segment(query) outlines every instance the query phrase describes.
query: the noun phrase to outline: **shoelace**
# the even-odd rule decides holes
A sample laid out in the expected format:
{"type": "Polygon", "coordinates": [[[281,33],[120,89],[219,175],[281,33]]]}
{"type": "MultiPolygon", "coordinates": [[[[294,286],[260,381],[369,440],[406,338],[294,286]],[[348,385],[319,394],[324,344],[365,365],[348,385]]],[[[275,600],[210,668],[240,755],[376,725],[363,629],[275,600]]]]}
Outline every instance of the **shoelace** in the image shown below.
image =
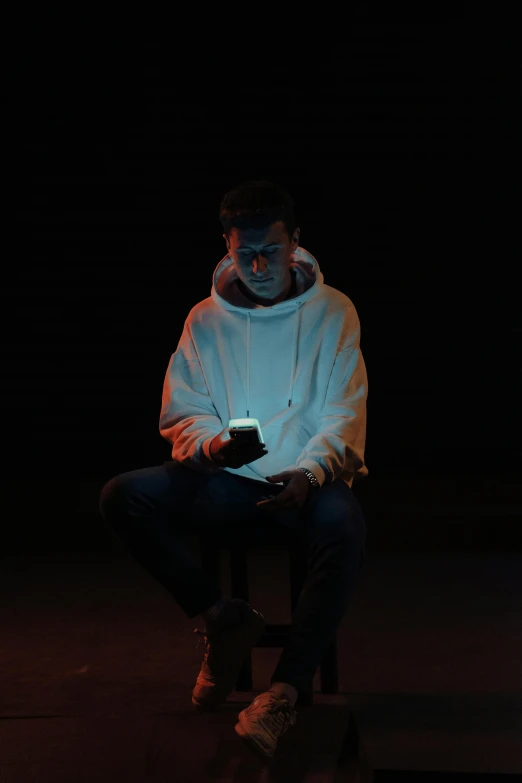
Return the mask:
{"type": "Polygon", "coordinates": [[[259,719],[259,724],[272,734],[273,725],[269,725],[271,720],[274,724],[280,733],[284,733],[290,725],[295,725],[297,721],[297,713],[288,700],[284,699],[279,699],[274,693],[274,697],[266,706],[266,712],[264,716],[259,719]]]}
{"type": "MultiPolygon", "coordinates": [[[[204,640],[206,646],[208,642],[208,635],[206,631],[201,630],[195,627],[194,632],[194,633],[199,635],[200,639],[199,637],[196,647],[196,651],[198,649],[200,645],[202,640],[204,640]]],[[[207,649],[206,653],[207,651],[208,653],[208,647],[207,649]]]]}

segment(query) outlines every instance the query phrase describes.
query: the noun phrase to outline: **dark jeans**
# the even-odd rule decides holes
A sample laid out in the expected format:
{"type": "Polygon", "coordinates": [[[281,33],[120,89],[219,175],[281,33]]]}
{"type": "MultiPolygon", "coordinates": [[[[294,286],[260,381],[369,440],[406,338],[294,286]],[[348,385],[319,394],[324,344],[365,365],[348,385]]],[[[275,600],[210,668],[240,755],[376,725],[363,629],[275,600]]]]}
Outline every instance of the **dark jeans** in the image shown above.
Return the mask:
{"type": "Polygon", "coordinates": [[[309,571],[292,617],[292,625],[271,682],[288,682],[298,689],[308,689],[342,619],[355,587],[358,571],[364,559],[366,538],[366,523],[359,503],[347,484],[339,479],[318,489],[311,489],[308,503],[301,509],[283,509],[270,513],[255,506],[262,496],[278,495],[285,486],[268,484],[222,471],[212,474],[194,471],[170,460],[161,465],[122,473],[109,480],[100,493],[99,510],[136,561],[170,592],[187,617],[192,618],[208,609],[221,597],[220,585],[214,583],[193,558],[184,539],[193,504],[198,497],[204,505],[200,509],[209,525],[244,525],[250,523],[276,528],[280,525],[290,528],[298,536],[304,536],[308,547],[309,571]],[[176,518],[186,520],[182,529],[176,529],[176,518]]]}

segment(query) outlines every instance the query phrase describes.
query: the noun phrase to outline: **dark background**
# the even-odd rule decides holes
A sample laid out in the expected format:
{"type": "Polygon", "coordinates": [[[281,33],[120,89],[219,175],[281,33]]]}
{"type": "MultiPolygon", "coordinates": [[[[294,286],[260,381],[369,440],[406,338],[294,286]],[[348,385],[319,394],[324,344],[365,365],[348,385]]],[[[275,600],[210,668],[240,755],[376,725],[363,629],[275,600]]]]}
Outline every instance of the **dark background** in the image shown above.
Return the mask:
{"type": "MultiPolygon", "coordinates": [[[[445,5],[416,4],[417,21],[397,22],[398,4],[388,4],[388,20],[358,4],[299,5],[290,23],[264,6],[196,5],[189,25],[184,4],[156,7],[138,6],[139,31],[124,30],[134,8],[120,7],[118,25],[109,30],[110,6],[42,6],[45,25],[34,21],[40,7],[25,5],[19,28],[4,23],[2,86],[10,89],[3,116],[5,216],[0,284],[2,351],[0,574],[2,780],[80,780],[144,780],[248,778],[250,767],[224,726],[247,693],[236,694],[221,719],[190,718],[190,695],[198,666],[193,624],[138,564],[114,557],[116,545],[97,508],[104,482],[121,472],[161,463],[171,452],[158,430],[164,374],[191,307],[210,295],[213,271],[225,252],[217,211],[223,193],[247,178],[270,177],[288,188],[297,202],[302,245],[318,259],[326,283],[350,296],[359,313],[369,386],[366,458],[370,476],[360,484],[368,536],[359,590],[338,632],[339,695],[322,700],[315,678],[314,717],[301,716],[274,778],[290,781],[319,769],[329,778],[368,777],[365,763],[357,777],[352,754],[363,750],[378,780],[447,780],[458,769],[468,781],[520,772],[520,647],[522,521],[520,237],[520,65],[495,6],[486,5],[487,23],[477,30],[478,4],[463,6],[467,19],[443,18],[445,5]],[[309,7],[314,26],[305,38],[300,24],[309,7]]],[[[224,595],[240,596],[232,582],[248,568],[249,601],[273,624],[290,620],[289,562],[257,551],[240,561],[213,543],[224,595]]],[[[277,649],[256,649],[253,688],[268,682],[277,649]]],[[[202,554],[198,534],[191,552],[202,554]]]]}
{"type": "Polygon", "coordinates": [[[359,312],[369,385],[366,461],[371,477],[443,477],[516,475],[520,470],[520,306],[513,271],[519,265],[513,180],[516,121],[503,64],[486,62],[479,49],[471,51],[466,26],[455,22],[383,23],[361,20],[348,25],[340,43],[327,39],[250,53],[221,42],[196,48],[155,43],[127,45],[48,40],[19,56],[13,85],[15,142],[17,240],[3,289],[4,309],[10,313],[4,332],[4,411],[9,427],[4,478],[92,479],[101,485],[119,472],[161,463],[171,453],[158,431],[163,378],[191,307],[210,295],[213,270],[226,251],[217,214],[222,194],[243,180],[262,177],[277,180],[294,195],[301,231],[300,244],[317,258],[327,284],[348,294],[359,312]]]}

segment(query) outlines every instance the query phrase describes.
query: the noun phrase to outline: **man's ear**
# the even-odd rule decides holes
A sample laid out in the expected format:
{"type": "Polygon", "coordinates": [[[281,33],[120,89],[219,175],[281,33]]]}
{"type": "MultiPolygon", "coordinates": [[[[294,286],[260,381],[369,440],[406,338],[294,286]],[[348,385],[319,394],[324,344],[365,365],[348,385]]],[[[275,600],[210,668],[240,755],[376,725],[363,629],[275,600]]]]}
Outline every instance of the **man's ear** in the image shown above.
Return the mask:
{"type": "Polygon", "coordinates": [[[222,235],[225,240],[226,246],[228,251],[230,250],[229,243],[229,241],[226,234],[224,232],[223,235],[222,235]]]}

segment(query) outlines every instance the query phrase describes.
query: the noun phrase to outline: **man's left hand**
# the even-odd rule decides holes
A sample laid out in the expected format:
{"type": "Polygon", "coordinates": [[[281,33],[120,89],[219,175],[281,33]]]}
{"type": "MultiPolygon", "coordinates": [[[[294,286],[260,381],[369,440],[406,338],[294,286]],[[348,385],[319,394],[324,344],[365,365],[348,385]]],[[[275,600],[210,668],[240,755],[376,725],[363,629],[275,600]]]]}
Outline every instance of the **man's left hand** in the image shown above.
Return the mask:
{"type": "Polygon", "coordinates": [[[284,490],[278,495],[272,499],[258,502],[257,507],[263,510],[272,511],[276,511],[280,509],[301,509],[306,503],[309,497],[310,483],[305,473],[298,469],[294,469],[271,476],[265,478],[272,483],[283,481],[286,485],[284,490]]]}

